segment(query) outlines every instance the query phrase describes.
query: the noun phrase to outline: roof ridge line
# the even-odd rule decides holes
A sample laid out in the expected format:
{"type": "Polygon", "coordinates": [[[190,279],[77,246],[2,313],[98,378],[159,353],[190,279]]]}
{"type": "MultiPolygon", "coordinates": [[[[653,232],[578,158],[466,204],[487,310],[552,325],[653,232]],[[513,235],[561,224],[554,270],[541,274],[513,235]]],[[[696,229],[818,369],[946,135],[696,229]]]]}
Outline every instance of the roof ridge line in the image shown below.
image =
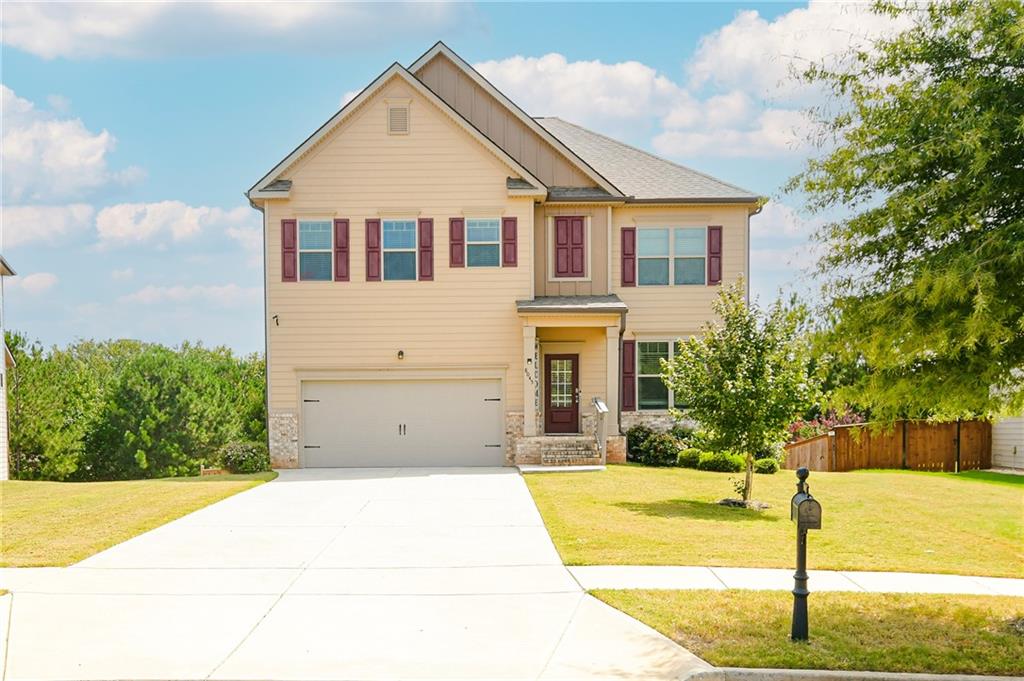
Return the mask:
{"type": "MultiPolygon", "coordinates": [[[[760,195],[747,189],[723,180],[696,169],[670,160],[616,139],[573,122],[557,116],[538,117],[540,118],[554,119],[583,131],[627,148],[659,161],[669,164],[686,171],[691,172],[718,183],[746,193],[750,196],[760,197],[760,195]]],[[[551,134],[557,137],[555,133],[549,130],[551,134]]]]}

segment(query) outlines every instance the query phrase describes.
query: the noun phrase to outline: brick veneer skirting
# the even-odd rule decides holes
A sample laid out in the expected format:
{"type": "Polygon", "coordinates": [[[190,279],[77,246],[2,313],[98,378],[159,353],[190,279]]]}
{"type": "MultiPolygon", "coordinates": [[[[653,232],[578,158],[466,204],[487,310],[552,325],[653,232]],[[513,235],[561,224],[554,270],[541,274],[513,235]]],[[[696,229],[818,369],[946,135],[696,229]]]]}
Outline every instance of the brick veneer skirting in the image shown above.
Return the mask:
{"type": "Polygon", "coordinates": [[[299,452],[298,448],[299,430],[299,422],[297,414],[290,412],[271,412],[268,419],[269,451],[272,468],[299,468],[299,452]]]}

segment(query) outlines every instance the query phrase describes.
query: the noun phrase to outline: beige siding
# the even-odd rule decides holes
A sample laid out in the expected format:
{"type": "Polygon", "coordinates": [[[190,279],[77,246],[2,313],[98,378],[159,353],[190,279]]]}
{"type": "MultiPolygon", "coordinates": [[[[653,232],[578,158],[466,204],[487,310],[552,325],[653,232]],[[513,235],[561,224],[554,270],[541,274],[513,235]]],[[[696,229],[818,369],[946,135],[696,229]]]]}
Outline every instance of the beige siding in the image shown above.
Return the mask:
{"type": "Polygon", "coordinates": [[[1020,468],[1024,469],[1024,416],[1009,418],[994,423],[992,429],[992,467],[1020,468]]]}
{"type": "Polygon", "coordinates": [[[268,345],[270,369],[270,410],[298,410],[298,372],[307,371],[326,376],[332,371],[363,368],[402,370],[445,367],[455,371],[502,367],[507,404],[522,405],[522,337],[514,301],[531,296],[532,201],[507,198],[505,181],[512,171],[439,110],[400,81],[393,81],[284,175],[294,181],[291,200],[267,202],[268,345]],[[391,216],[434,218],[434,282],[365,282],[365,219],[391,216]],[[286,218],[328,219],[338,217],[350,218],[351,282],[281,282],[280,221],[286,218]],[[519,255],[517,268],[455,269],[448,268],[448,217],[464,215],[516,216],[519,221],[519,255]],[[411,135],[386,135],[385,98],[411,98],[411,135]],[[398,350],[404,351],[405,360],[397,360],[398,350]]]}
{"type": "Polygon", "coordinates": [[[723,229],[723,284],[733,283],[748,270],[748,207],[708,206],[627,207],[613,208],[613,231],[611,249],[611,288],[628,306],[626,337],[651,337],[674,338],[697,333],[704,322],[713,318],[711,303],[721,290],[719,286],[649,286],[621,287],[621,228],[641,225],[690,226],[722,225],[723,229]]]}
{"type": "Polygon", "coordinates": [[[607,248],[608,234],[608,206],[550,206],[542,204],[535,207],[534,216],[534,261],[539,264],[534,273],[536,296],[604,295],[608,294],[608,252],[607,248]],[[587,242],[589,258],[586,269],[588,281],[566,281],[553,278],[553,220],[554,216],[583,216],[587,218],[588,227],[587,242]]]}
{"type": "Polygon", "coordinates": [[[548,186],[592,187],[596,184],[573,163],[535,132],[443,55],[438,55],[415,74],[434,92],[548,186]]]}

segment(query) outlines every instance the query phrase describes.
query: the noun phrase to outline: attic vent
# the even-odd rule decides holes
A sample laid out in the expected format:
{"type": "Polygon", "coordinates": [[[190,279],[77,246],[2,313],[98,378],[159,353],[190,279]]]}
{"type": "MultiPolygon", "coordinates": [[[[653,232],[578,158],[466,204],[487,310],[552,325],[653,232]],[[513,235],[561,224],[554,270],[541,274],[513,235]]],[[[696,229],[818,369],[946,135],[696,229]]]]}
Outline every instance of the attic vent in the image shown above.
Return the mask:
{"type": "Polygon", "coordinates": [[[394,135],[403,135],[409,133],[409,105],[404,103],[402,104],[391,104],[388,108],[388,133],[394,135]]]}

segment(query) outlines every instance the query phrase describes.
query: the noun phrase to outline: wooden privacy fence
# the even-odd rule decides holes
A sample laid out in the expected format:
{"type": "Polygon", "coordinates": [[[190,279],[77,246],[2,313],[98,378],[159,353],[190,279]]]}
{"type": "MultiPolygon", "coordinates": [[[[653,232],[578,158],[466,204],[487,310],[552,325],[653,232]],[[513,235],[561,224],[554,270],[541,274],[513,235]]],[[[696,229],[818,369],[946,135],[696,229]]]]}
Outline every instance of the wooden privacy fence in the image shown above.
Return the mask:
{"type": "Polygon", "coordinates": [[[955,472],[962,470],[986,469],[991,467],[991,424],[986,421],[965,421],[949,423],[933,423],[922,421],[898,421],[893,426],[882,429],[865,424],[837,426],[830,433],[786,445],[784,468],[792,469],[804,466],[813,471],[846,471],[870,468],[923,470],[955,472]]]}

